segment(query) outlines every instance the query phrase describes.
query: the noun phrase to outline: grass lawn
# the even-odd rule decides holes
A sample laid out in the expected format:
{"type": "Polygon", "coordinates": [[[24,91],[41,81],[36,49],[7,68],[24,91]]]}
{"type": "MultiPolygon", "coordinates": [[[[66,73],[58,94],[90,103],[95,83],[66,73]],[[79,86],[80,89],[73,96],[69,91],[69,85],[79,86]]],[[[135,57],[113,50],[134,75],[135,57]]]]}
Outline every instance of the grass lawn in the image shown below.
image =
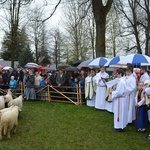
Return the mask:
{"type": "MultiPolygon", "coordinates": [[[[118,133],[113,132],[113,114],[111,114],[106,111],[101,111],[85,106],[78,106],[71,104],[60,103],[54,102],[49,103],[47,102],[39,102],[25,101],[23,109],[19,117],[19,123],[16,134],[11,134],[11,140],[6,140],[5,136],[0,144],[0,150],[150,150],[150,141],[144,139],[147,133],[137,133],[134,125],[128,125],[124,132],[118,133]]],[[[150,128],[148,130],[150,133],[150,128]]]]}

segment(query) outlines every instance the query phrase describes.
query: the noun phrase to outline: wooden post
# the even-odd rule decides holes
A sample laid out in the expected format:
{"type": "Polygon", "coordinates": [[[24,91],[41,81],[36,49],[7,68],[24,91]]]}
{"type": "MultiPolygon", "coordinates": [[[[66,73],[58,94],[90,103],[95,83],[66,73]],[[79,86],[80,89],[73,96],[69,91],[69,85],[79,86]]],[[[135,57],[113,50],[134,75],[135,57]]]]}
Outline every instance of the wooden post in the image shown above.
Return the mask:
{"type": "Polygon", "coordinates": [[[76,87],[76,91],[77,99],[78,104],[80,104],[79,91],[79,85],[77,83],[76,87]]]}
{"type": "Polygon", "coordinates": [[[24,95],[23,84],[22,82],[20,83],[21,87],[21,94],[24,95]]]}
{"type": "Polygon", "coordinates": [[[80,105],[82,105],[82,96],[81,85],[79,83],[79,97],[80,105]]]}
{"type": "Polygon", "coordinates": [[[47,88],[48,88],[47,93],[48,91],[47,97],[48,95],[48,102],[52,101],[51,100],[50,87],[50,85],[48,85],[47,88]]]}

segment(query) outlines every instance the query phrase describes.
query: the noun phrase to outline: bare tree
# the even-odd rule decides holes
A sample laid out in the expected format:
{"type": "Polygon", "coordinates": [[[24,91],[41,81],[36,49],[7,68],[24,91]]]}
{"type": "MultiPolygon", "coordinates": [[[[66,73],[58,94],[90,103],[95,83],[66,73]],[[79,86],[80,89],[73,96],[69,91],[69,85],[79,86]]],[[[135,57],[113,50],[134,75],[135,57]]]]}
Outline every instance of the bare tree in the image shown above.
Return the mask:
{"type": "Polygon", "coordinates": [[[145,53],[146,55],[150,55],[150,0],[145,0],[144,2],[139,0],[138,2],[137,0],[137,2],[140,7],[140,9],[141,7],[143,11],[144,9],[145,14],[142,20],[141,18],[138,23],[139,24],[142,26],[145,32],[145,39],[146,37],[145,42],[145,53]]]}
{"type": "MultiPolygon", "coordinates": [[[[85,60],[88,56],[88,53],[86,52],[89,52],[90,46],[91,41],[89,40],[90,36],[89,31],[91,28],[89,28],[89,23],[91,26],[91,20],[88,18],[87,20],[87,8],[85,7],[81,7],[80,1],[79,0],[77,1],[72,1],[66,6],[67,8],[65,12],[66,21],[65,22],[65,29],[67,33],[66,36],[67,36],[67,40],[66,44],[68,49],[69,47],[71,54],[72,52],[72,56],[70,59],[71,61],[75,61],[81,59],[85,60]]],[[[93,34],[92,32],[91,34],[93,34]]]]}
{"type": "Polygon", "coordinates": [[[59,28],[51,28],[49,31],[49,47],[50,51],[49,51],[51,58],[51,63],[52,63],[56,64],[56,68],[57,68],[59,63],[61,63],[65,61],[64,54],[65,54],[64,51],[64,37],[62,32],[60,32],[59,28]]]}
{"type": "Polygon", "coordinates": [[[117,50],[120,49],[120,48],[122,44],[122,41],[120,45],[120,42],[121,38],[120,37],[121,31],[119,30],[121,30],[120,26],[121,28],[119,16],[116,11],[114,7],[114,6],[113,4],[108,14],[106,22],[106,55],[108,56],[115,57],[117,54],[117,50]]]}
{"type": "Polygon", "coordinates": [[[5,1],[1,1],[1,3],[0,3],[3,9],[6,9],[8,14],[9,14],[9,18],[7,19],[8,23],[9,28],[10,26],[11,35],[10,33],[11,39],[11,57],[12,55],[11,62],[11,66],[14,67],[14,64],[15,52],[17,49],[17,36],[20,23],[20,15],[21,9],[27,5],[28,5],[33,1],[31,0],[25,0],[27,1],[21,0],[13,0],[9,1],[7,0],[3,0],[5,1]]]}
{"type": "Polygon", "coordinates": [[[127,51],[128,51],[132,50],[136,48],[137,49],[137,53],[142,53],[142,49],[143,43],[141,34],[142,36],[143,32],[143,27],[139,24],[141,17],[140,13],[141,14],[143,15],[143,12],[142,14],[138,4],[138,0],[128,0],[126,4],[122,1],[120,0],[116,1],[116,7],[119,11],[119,12],[123,14],[123,16],[127,21],[128,22],[124,21],[125,24],[126,22],[126,27],[124,27],[125,31],[126,34],[123,33],[122,36],[131,37],[133,34],[135,38],[135,43],[134,41],[131,47],[127,47],[127,51]]]}
{"type": "Polygon", "coordinates": [[[43,22],[42,24],[43,15],[44,17],[44,12],[43,8],[40,7],[36,5],[36,6],[28,12],[31,13],[32,11],[32,15],[29,19],[29,28],[31,40],[34,44],[32,45],[34,45],[35,53],[35,62],[38,63],[39,63],[40,53],[40,49],[41,51],[40,47],[41,41],[42,32],[44,24],[43,22]]]}

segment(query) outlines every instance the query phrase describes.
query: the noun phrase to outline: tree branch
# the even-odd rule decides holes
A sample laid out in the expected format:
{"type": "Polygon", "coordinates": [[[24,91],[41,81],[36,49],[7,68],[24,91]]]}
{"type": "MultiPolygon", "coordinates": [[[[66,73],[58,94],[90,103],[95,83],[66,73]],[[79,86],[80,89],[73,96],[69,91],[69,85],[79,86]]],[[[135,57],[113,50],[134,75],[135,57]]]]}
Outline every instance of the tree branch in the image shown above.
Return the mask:
{"type": "Polygon", "coordinates": [[[91,0],[87,0],[83,2],[78,6],[80,7],[85,4],[89,2],[91,0]]]}
{"type": "Polygon", "coordinates": [[[106,11],[105,10],[106,14],[105,12],[106,15],[109,11],[112,5],[113,1],[114,0],[108,0],[106,6],[104,6],[106,11]]]}
{"type": "Polygon", "coordinates": [[[130,51],[134,49],[138,49],[137,48],[136,44],[135,46],[130,47],[132,48],[126,47],[128,48],[124,50],[129,51],[130,51]]]}
{"type": "Polygon", "coordinates": [[[59,0],[55,7],[51,13],[50,16],[43,20],[42,23],[43,23],[52,17],[60,3],[61,3],[61,0],[59,0]]]}
{"type": "Polygon", "coordinates": [[[7,0],[3,0],[5,1],[0,2],[0,4],[5,4],[3,3],[7,2],[7,0]]]}

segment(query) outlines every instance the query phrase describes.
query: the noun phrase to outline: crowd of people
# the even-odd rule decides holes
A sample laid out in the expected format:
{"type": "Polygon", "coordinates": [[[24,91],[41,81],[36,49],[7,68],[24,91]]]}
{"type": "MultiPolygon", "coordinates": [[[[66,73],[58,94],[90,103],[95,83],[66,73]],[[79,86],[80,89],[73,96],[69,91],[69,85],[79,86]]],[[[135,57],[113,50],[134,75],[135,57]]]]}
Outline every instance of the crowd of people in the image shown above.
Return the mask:
{"type": "MultiPolygon", "coordinates": [[[[137,132],[146,132],[146,130],[148,126],[148,121],[150,121],[150,106],[149,108],[150,102],[149,98],[150,92],[149,93],[150,87],[150,77],[148,73],[147,72],[147,68],[145,67],[141,67],[139,71],[135,70],[134,72],[132,67],[128,67],[125,69],[118,69],[114,70],[113,75],[111,78],[108,73],[105,72],[105,68],[101,67],[99,72],[97,73],[96,74],[94,70],[91,70],[87,77],[85,79],[85,96],[87,100],[87,106],[95,107],[97,109],[102,110],[106,110],[114,114],[114,131],[117,132],[122,132],[128,124],[132,124],[134,121],[137,132]]],[[[150,135],[146,135],[146,139],[150,140],[150,135]]]]}
{"type": "MultiPolygon", "coordinates": [[[[84,81],[86,76],[84,71],[82,70],[79,72],[69,72],[65,73],[64,69],[55,70],[51,71],[42,70],[34,69],[22,69],[19,67],[16,69],[11,68],[8,70],[2,70],[0,73],[0,88],[5,89],[20,89],[21,82],[26,87],[25,92],[25,98],[28,100],[34,100],[38,98],[39,98],[37,93],[36,95],[36,91],[39,90],[43,88],[48,84],[53,86],[57,86],[60,92],[63,92],[67,89],[61,87],[67,86],[71,86],[70,90],[73,92],[76,92],[76,85],[79,84],[81,85],[82,92],[84,92],[84,81]]],[[[74,94],[73,99],[76,100],[76,96],[74,94]]]]}

